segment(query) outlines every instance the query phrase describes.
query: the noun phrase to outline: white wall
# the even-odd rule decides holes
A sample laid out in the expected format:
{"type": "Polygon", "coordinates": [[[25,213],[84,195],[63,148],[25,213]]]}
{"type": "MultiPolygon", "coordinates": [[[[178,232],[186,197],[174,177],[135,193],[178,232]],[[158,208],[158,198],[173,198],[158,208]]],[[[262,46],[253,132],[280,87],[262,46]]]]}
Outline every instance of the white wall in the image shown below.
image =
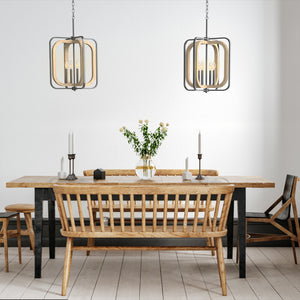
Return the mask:
{"type": "Polygon", "coordinates": [[[7,204],[15,201],[33,203],[33,191],[29,189],[5,189],[5,182],[24,175],[56,175],[59,168],[59,158],[67,153],[67,135],[70,130],[74,131],[76,139],[76,174],[81,175],[83,169],[99,167],[108,168],[133,168],[138,158],[119,132],[121,125],[136,129],[138,119],[149,119],[154,127],[162,120],[170,123],[169,133],[155,160],[158,168],[183,168],[185,156],[189,156],[191,167],[197,168],[197,131],[201,130],[203,138],[203,168],[217,168],[221,175],[255,175],[265,177],[276,182],[276,189],[248,190],[247,210],[262,210],[281,192],[285,175],[288,171],[300,176],[300,167],[297,159],[300,145],[297,135],[300,121],[298,119],[299,105],[297,88],[299,63],[297,58],[300,40],[297,33],[300,23],[297,13],[300,7],[299,0],[210,0],[209,36],[228,36],[232,41],[231,88],[225,92],[212,93],[188,92],[183,88],[183,44],[186,39],[204,35],[205,0],[76,0],[76,33],[96,39],[99,47],[99,86],[94,90],[64,91],[51,89],[49,82],[49,62],[48,43],[51,36],[71,36],[71,0],[0,0],[0,24],[1,36],[0,59],[0,129],[0,188],[1,210],[7,204]]]}

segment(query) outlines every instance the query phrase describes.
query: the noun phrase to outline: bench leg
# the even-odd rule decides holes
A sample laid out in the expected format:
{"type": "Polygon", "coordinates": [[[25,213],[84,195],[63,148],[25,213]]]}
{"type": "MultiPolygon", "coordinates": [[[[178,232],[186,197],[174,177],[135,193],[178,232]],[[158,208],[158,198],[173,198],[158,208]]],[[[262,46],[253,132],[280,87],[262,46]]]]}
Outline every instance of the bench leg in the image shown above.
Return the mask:
{"type": "Polygon", "coordinates": [[[220,237],[218,237],[217,239],[216,237],[217,254],[218,270],[219,272],[220,282],[222,289],[222,295],[225,296],[227,295],[226,277],[225,270],[225,265],[224,258],[222,241],[220,237]]]}
{"type": "Polygon", "coordinates": [[[69,280],[71,264],[72,260],[72,254],[73,238],[67,238],[66,250],[65,254],[64,267],[63,275],[62,288],[62,296],[65,296],[66,294],[68,284],[69,280]]]}

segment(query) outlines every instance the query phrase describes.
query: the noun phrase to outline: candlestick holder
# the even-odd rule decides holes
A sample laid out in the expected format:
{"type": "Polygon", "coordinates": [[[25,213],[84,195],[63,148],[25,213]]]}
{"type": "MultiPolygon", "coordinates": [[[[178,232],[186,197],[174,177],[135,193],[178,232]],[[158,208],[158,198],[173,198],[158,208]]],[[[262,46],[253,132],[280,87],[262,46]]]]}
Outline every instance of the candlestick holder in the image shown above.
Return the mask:
{"type": "Polygon", "coordinates": [[[198,154],[199,166],[199,172],[198,176],[194,179],[199,180],[203,180],[204,178],[201,174],[201,164],[202,154],[198,154]]]}
{"type": "Polygon", "coordinates": [[[66,179],[67,180],[76,180],[77,178],[74,173],[74,164],[75,154],[68,154],[69,164],[69,174],[66,179]]]}

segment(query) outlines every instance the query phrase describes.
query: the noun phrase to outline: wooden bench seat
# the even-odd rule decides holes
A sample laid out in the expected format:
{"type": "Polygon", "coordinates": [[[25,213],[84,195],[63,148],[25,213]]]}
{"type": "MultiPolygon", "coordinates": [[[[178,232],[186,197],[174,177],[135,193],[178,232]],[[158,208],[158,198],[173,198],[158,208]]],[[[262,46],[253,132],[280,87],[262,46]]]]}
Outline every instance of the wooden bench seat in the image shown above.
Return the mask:
{"type": "MultiPolygon", "coordinates": [[[[200,247],[128,247],[132,249],[139,249],[143,250],[156,249],[167,250],[165,249],[216,250],[220,280],[223,295],[227,294],[224,258],[223,254],[222,237],[226,236],[226,224],[234,186],[230,185],[223,186],[179,185],[173,184],[167,185],[159,184],[154,186],[143,184],[126,186],[117,184],[109,185],[75,185],[60,185],[54,185],[54,191],[62,225],[61,234],[67,238],[62,288],[62,295],[65,296],[69,279],[73,250],[104,250],[101,246],[90,245],[84,246],[73,246],[73,240],[79,238],[93,239],[98,238],[205,238],[208,246],[200,247]],[[108,198],[108,226],[104,221],[104,217],[106,201],[101,198],[105,194],[108,198]],[[178,216],[182,207],[179,200],[184,196],[183,223],[178,223],[178,216]],[[95,223],[93,208],[95,202],[98,209],[100,220],[95,223]],[[119,201],[118,211],[114,210],[113,195],[118,195],[119,201]],[[154,198],[151,206],[147,205],[146,197],[150,195],[154,198]],[[152,215],[152,226],[147,226],[147,214],[152,215]],[[130,217],[126,221],[125,212],[128,207],[130,217]],[[169,195],[175,195],[174,201],[169,201],[169,195]],[[159,200],[163,196],[163,206],[159,206],[159,200]],[[125,195],[129,195],[130,201],[123,200],[125,195]],[[137,195],[141,197],[141,202],[134,200],[137,195]],[[136,224],[136,217],[141,218],[141,223],[136,224]],[[187,225],[189,218],[193,220],[191,226],[187,225]],[[85,218],[86,204],[89,218],[85,218]],[[192,195],[196,195],[196,199],[189,201],[192,195]],[[162,214],[162,223],[158,218],[162,214]],[[98,200],[92,200],[96,196],[98,200]],[[171,221],[169,215],[173,215],[171,221]]],[[[104,249],[124,250],[128,248],[112,246],[104,249]]]]}

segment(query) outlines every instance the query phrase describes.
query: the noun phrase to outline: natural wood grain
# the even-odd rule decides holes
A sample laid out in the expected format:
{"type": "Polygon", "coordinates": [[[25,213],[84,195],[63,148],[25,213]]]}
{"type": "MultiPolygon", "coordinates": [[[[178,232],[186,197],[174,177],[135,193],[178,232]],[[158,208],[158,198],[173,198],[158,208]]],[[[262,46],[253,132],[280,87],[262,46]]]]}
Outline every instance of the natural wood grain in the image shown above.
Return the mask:
{"type": "Polygon", "coordinates": [[[213,185],[209,186],[193,185],[179,185],[175,184],[171,185],[97,185],[93,184],[87,185],[61,185],[53,186],[57,202],[58,208],[63,226],[61,234],[68,238],[65,258],[63,282],[62,287],[62,295],[66,295],[73,250],[100,250],[108,249],[113,250],[132,249],[147,250],[160,249],[164,250],[169,249],[212,250],[217,249],[220,278],[223,294],[226,295],[225,269],[221,237],[225,236],[227,232],[225,226],[232,195],[234,189],[234,185],[213,185]],[[203,247],[137,247],[133,248],[113,246],[106,247],[96,246],[89,242],[87,246],[73,246],[73,239],[80,238],[119,238],[202,238],[208,239],[208,245],[203,247]],[[179,195],[185,196],[185,205],[183,226],[177,226],[167,224],[173,219],[167,219],[169,206],[174,201],[170,200],[170,195],[174,195],[178,203],[179,195]],[[153,216],[156,226],[147,226],[146,221],[146,196],[153,195],[154,204],[148,205],[148,209],[152,208],[152,213],[157,213],[157,205],[158,195],[163,195],[163,221],[161,225],[156,222],[157,217],[153,216]],[[101,195],[108,195],[109,205],[109,226],[102,226],[94,222],[92,212],[92,206],[96,204],[98,208],[102,207],[99,203],[103,201],[101,195]],[[86,223],[79,226],[75,226],[76,206],[72,206],[72,195],[77,195],[77,199],[78,214],[82,213],[81,195],[86,195],[89,217],[86,223]],[[197,214],[197,221],[199,212],[199,203],[201,197],[207,200],[202,200],[204,208],[202,214],[199,218],[203,220],[202,226],[198,226],[198,222],[194,222],[193,226],[188,226],[188,213],[192,207],[192,213],[197,214]],[[123,195],[130,195],[131,224],[125,222],[124,218],[123,195]],[[224,199],[222,208],[217,212],[212,212],[213,220],[209,222],[211,209],[220,208],[219,203],[213,207],[211,205],[211,197],[217,195],[215,202],[220,202],[222,194],[224,199]],[[113,195],[119,195],[118,200],[120,204],[119,211],[115,212],[120,220],[120,226],[115,224],[114,217],[114,202],[113,195]],[[132,225],[135,221],[135,208],[138,206],[142,208],[141,226],[132,225]],[[220,221],[214,229],[210,224],[216,224],[216,219],[220,214],[220,221]],[[190,195],[197,195],[196,203],[190,200],[190,195]],[[215,247],[211,241],[211,237],[219,240],[215,247]],[[93,195],[98,195],[98,199],[91,201],[93,195]],[[134,195],[141,196],[140,200],[132,198],[134,195]]]}
{"type": "Polygon", "coordinates": [[[246,242],[247,243],[283,240],[290,240],[292,245],[293,255],[295,264],[297,264],[297,259],[295,247],[295,242],[300,242],[300,232],[297,214],[296,202],[295,198],[297,182],[298,182],[298,177],[290,175],[287,175],[284,189],[283,194],[263,213],[264,217],[246,217],[246,229],[247,231],[247,225],[249,222],[256,223],[266,223],[271,225],[278,229],[281,233],[269,234],[260,233],[252,232],[250,233],[246,231],[246,242]],[[282,224],[280,224],[277,218],[281,214],[287,209],[290,209],[291,205],[293,210],[295,219],[296,235],[293,231],[293,228],[291,222],[290,215],[288,215],[286,219],[289,228],[285,228],[282,224]],[[274,210],[276,212],[272,215],[268,214],[274,210]],[[286,200],[283,202],[284,198],[286,200]]]}
{"type": "Polygon", "coordinates": [[[0,216],[0,224],[2,224],[0,234],[0,245],[3,244],[4,246],[5,266],[6,273],[7,272],[9,272],[9,268],[8,249],[8,239],[13,237],[17,237],[18,241],[18,246],[19,264],[23,263],[22,262],[21,257],[21,243],[20,222],[20,218],[19,213],[15,212],[8,215],[4,213],[0,216]],[[17,229],[15,230],[8,230],[8,225],[9,221],[14,218],[17,218],[17,229]]]}
{"type": "MultiPolygon", "coordinates": [[[[136,174],[135,169],[106,169],[105,172],[106,176],[136,176],[136,174]]],[[[155,173],[155,176],[180,176],[186,171],[183,169],[157,169],[155,173]]],[[[202,176],[218,176],[219,172],[216,170],[206,169],[202,169],[201,172],[202,176]]],[[[95,169],[91,169],[89,170],[84,170],[83,173],[84,176],[93,176],[94,172],[95,169]]],[[[193,176],[197,176],[200,170],[196,169],[190,169],[189,172],[191,172],[193,176]]]]}
{"type": "Polygon", "coordinates": [[[34,252],[35,246],[35,236],[32,223],[32,218],[31,213],[35,213],[35,208],[33,204],[16,203],[18,204],[13,204],[5,206],[5,210],[8,212],[14,212],[23,213],[24,215],[25,220],[27,229],[21,229],[21,235],[24,236],[29,236],[30,246],[30,247],[34,252]]]}
{"type": "Polygon", "coordinates": [[[65,296],[66,294],[68,284],[70,275],[71,264],[72,260],[72,250],[73,238],[68,238],[67,240],[65,256],[64,265],[64,270],[62,284],[62,293],[61,291],[62,296],[65,296]]]}
{"type": "Polygon", "coordinates": [[[118,184],[122,185],[135,184],[143,184],[154,185],[161,184],[168,185],[176,183],[182,185],[200,185],[223,184],[232,184],[238,188],[275,188],[275,183],[261,177],[251,176],[206,176],[203,180],[199,181],[194,179],[190,181],[183,181],[181,176],[155,176],[150,180],[141,180],[136,176],[107,176],[105,180],[95,180],[89,176],[78,176],[78,179],[73,181],[59,180],[57,176],[25,176],[5,183],[7,188],[53,188],[53,184],[66,184],[70,185],[79,184],[88,184],[92,183],[96,185],[113,185],[118,184]]]}

